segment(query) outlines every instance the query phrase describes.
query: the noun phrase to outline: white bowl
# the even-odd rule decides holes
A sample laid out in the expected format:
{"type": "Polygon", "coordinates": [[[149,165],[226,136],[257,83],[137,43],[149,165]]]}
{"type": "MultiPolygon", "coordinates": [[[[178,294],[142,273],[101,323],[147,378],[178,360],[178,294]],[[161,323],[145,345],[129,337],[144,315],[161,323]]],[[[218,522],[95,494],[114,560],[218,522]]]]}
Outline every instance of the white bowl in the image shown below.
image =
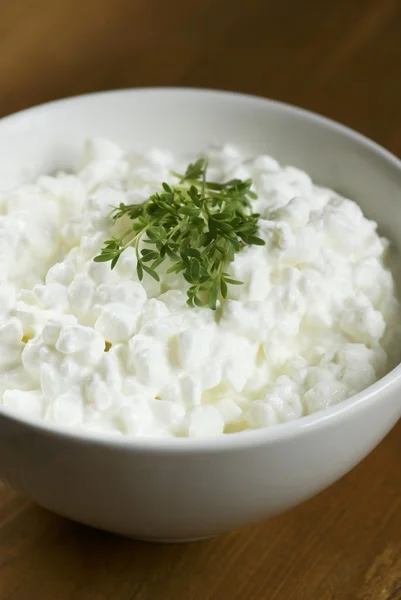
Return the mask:
{"type": "MultiPolygon", "coordinates": [[[[79,522],[128,536],[158,540],[176,540],[211,536],[278,513],[310,497],[337,480],[367,455],[395,424],[401,415],[401,366],[363,392],[336,406],[308,417],[269,429],[234,434],[210,440],[172,439],[165,440],[105,439],[60,431],[49,425],[12,416],[0,407],[0,476],[23,494],[40,505],[79,522]]],[[[178,89],[144,89],[95,94],[59,101],[13,115],[0,121],[0,181],[5,188],[24,177],[71,166],[85,139],[92,136],[106,136],[129,148],[145,149],[153,145],[169,147],[177,153],[198,151],[211,142],[238,144],[251,154],[264,152],[306,170],[318,182],[334,188],[359,202],[366,215],[378,221],[382,231],[401,248],[401,163],[384,149],[346,128],[316,115],[279,103],[232,93],[178,89]]]]}

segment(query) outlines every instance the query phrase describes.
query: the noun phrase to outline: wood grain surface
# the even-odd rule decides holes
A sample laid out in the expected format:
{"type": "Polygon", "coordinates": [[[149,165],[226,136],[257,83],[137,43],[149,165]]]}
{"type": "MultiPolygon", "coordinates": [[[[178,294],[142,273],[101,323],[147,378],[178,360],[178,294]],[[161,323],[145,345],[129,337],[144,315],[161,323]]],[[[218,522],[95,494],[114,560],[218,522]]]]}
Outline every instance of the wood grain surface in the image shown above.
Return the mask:
{"type": "MultiPolygon", "coordinates": [[[[223,88],[272,97],[318,111],[363,132],[401,156],[401,2],[397,0],[245,0],[13,0],[0,0],[0,116],[52,99],[90,91],[132,86],[177,85],[223,88]]],[[[401,423],[363,463],[334,486],[307,503],[275,519],[203,543],[162,546],[134,542],[85,528],[41,510],[0,484],[0,600],[324,600],[401,600],[401,423]]]]}

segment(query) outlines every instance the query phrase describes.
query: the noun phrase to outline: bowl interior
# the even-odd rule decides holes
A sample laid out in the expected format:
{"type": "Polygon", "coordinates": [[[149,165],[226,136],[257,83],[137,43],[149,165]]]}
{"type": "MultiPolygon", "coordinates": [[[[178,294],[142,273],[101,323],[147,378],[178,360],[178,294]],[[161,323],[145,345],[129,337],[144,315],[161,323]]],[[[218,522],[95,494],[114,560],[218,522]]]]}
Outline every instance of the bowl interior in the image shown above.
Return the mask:
{"type": "Polygon", "coordinates": [[[307,171],[317,183],[331,187],[358,202],[367,216],[379,222],[382,233],[389,236],[401,248],[401,211],[399,207],[401,184],[400,162],[387,152],[365,138],[340,125],[308,112],[275,102],[238,94],[201,90],[161,89],[125,90],[82,96],[52,103],[18,113],[0,121],[0,191],[24,180],[32,180],[39,174],[73,167],[85,140],[90,137],[103,136],[112,139],[127,149],[141,151],[153,146],[166,147],[179,154],[197,152],[211,143],[232,143],[240,146],[251,155],[258,153],[269,153],[283,163],[291,164],[307,171]]]}
{"type": "MultiPolygon", "coordinates": [[[[250,155],[269,153],[284,164],[291,164],[307,171],[317,183],[333,188],[358,202],[366,215],[379,223],[381,232],[389,237],[401,251],[401,212],[400,208],[401,162],[387,151],[355,132],[324,118],[291,106],[259,98],[230,93],[201,90],[160,88],[154,89],[124,90],[87,95],[59,101],[33,108],[0,120],[0,191],[58,169],[70,169],[79,158],[83,144],[88,138],[101,136],[114,140],[127,150],[143,151],[154,146],[167,148],[179,154],[197,153],[212,143],[230,143],[240,146],[250,155]]],[[[364,392],[336,406],[301,420],[280,426],[279,433],[291,432],[342,414],[370,396],[374,397],[395,378],[390,374],[364,392]]],[[[246,440],[274,438],[277,433],[273,427],[269,432],[245,432],[240,439],[246,440]]],[[[40,429],[52,431],[52,427],[39,423],[40,429]]],[[[9,415],[8,420],[21,420],[9,415]]]]}

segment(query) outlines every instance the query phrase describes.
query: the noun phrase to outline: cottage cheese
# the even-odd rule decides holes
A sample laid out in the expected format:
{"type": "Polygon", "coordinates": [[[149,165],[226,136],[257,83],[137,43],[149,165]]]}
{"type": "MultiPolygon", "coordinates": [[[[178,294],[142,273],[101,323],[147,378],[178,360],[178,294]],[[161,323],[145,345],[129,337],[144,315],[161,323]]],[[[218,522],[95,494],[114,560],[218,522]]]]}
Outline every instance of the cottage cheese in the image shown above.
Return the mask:
{"type": "Polygon", "coordinates": [[[377,234],[376,223],[365,218],[357,204],[333,191],[314,185],[309,176],[294,167],[281,167],[274,159],[264,155],[250,160],[230,146],[208,151],[211,179],[252,178],[257,196],[253,209],[260,214],[259,233],[267,245],[245,247],[228,267],[231,274],[245,285],[229,287],[229,299],[216,310],[186,307],[186,284],[181,276],[162,274],[160,284],[147,276],[141,283],[137,280],[135,251],[129,247],[112,272],[109,263],[93,263],[105,240],[125,226],[123,222],[113,225],[109,219],[110,205],[142,202],[165,181],[173,181],[169,170],[182,171],[187,164],[158,149],[143,155],[126,155],[113,143],[97,139],[87,145],[84,162],[76,173],[48,176],[0,196],[0,402],[8,410],[76,429],[128,436],[209,436],[284,423],[329,407],[369,386],[398,364],[401,346],[401,313],[388,241],[377,234]]]}

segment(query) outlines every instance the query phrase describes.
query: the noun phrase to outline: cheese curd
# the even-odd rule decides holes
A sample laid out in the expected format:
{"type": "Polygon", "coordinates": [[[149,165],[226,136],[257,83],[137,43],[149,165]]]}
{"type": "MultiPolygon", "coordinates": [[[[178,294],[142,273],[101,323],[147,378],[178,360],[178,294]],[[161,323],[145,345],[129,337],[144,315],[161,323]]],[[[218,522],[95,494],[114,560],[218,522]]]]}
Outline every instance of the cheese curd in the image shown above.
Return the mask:
{"type": "Polygon", "coordinates": [[[160,267],[160,283],[145,275],[143,282],[137,281],[135,249],[127,248],[113,271],[108,263],[93,262],[105,240],[123,230],[127,223],[109,220],[110,205],[141,203],[165,181],[175,183],[170,171],[184,171],[186,163],[159,149],[143,155],[125,155],[119,147],[104,139],[87,143],[82,166],[76,173],[42,177],[35,183],[0,195],[0,397],[5,409],[79,430],[100,432],[105,435],[202,437],[276,425],[319,411],[359,392],[391,370],[401,358],[401,311],[396,288],[397,264],[391,254],[388,241],[377,234],[376,223],[365,218],[357,204],[331,190],[315,186],[307,174],[293,167],[282,167],[269,155],[249,159],[233,146],[209,149],[209,177],[214,180],[251,177],[257,197],[253,210],[260,213],[259,232],[266,246],[246,246],[226,269],[244,285],[229,287],[228,299],[215,310],[186,307],[186,281],[179,275],[167,275],[168,263],[160,267]]]}

